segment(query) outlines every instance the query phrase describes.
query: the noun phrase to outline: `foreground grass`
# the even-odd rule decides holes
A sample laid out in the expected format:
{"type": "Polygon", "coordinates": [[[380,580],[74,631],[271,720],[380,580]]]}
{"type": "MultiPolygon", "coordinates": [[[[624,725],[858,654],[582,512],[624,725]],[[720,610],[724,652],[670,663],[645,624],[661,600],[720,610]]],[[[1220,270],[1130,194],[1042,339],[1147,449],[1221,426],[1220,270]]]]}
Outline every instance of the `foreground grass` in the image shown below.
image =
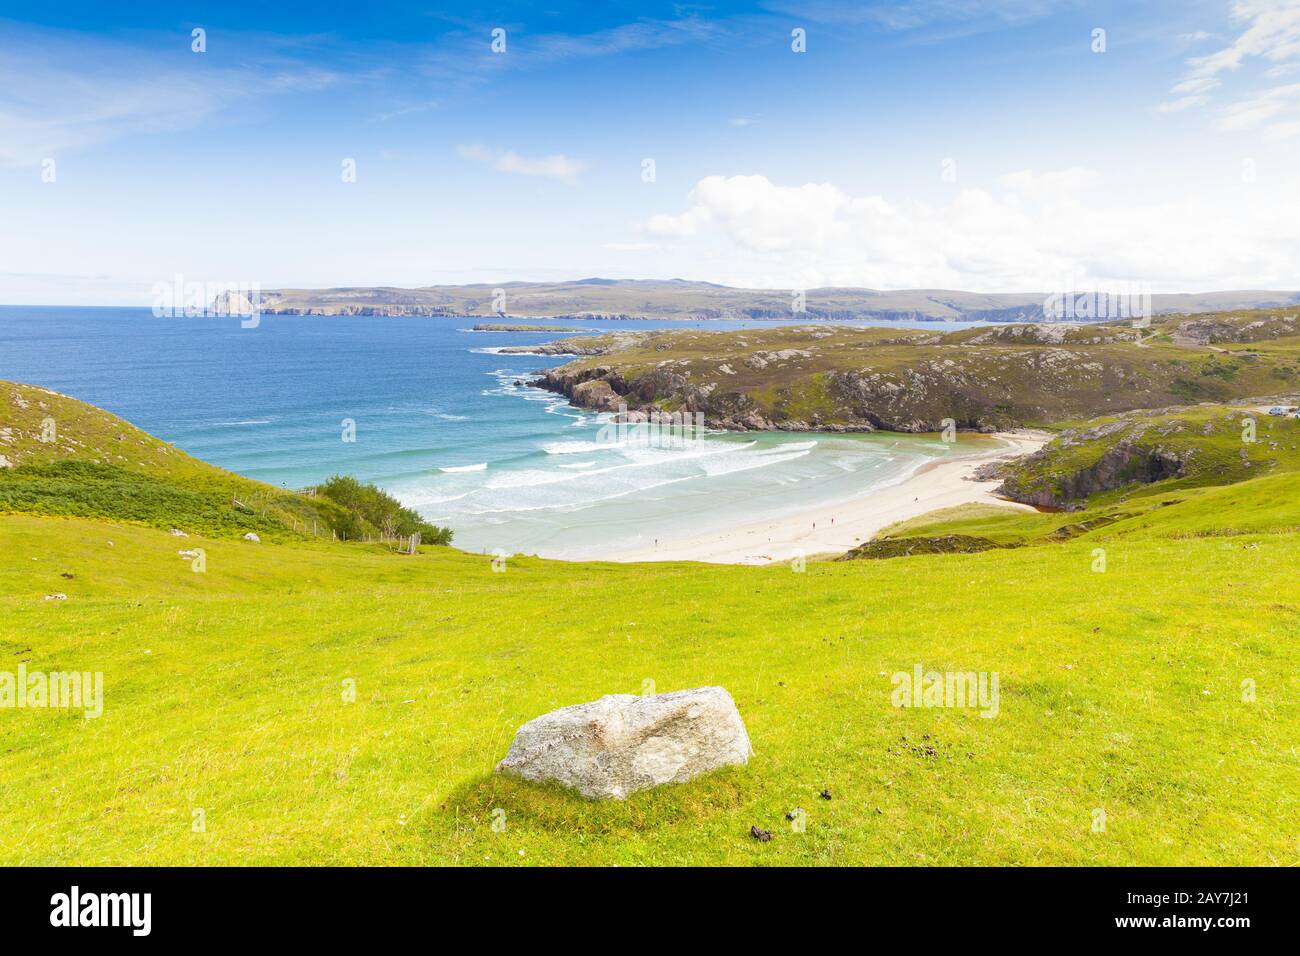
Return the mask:
{"type": "Polygon", "coordinates": [[[1275,531],[1280,514],[1295,524],[1294,482],[1280,477],[1219,489],[1188,489],[1186,504],[1143,513],[1141,526],[1044,546],[962,555],[772,567],[570,565],[518,558],[494,574],[488,560],[442,548],[408,559],[363,546],[171,537],[155,529],[79,519],[0,516],[0,670],[103,670],[104,716],[46,710],[0,710],[0,862],[7,864],[718,864],[1294,864],[1297,860],[1297,693],[1300,689],[1300,536],[1275,531]],[[547,710],[613,693],[640,693],[648,679],[661,691],[719,683],[734,694],[757,751],[749,765],[606,804],[492,775],[518,724],[547,710]],[[999,672],[1001,713],[892,707],[889,674],[924,668],[999,672]],[[1200,536],[1195,523],[1234,507],[1257,515],[1231,536],[1200,536]],[[178,548],[204,548],[208,571],[195,574],[178,548]],[[806,833],[794,833],[783,815],[796,806],[808,812],[806,833]],[[752,823],[776,833],[769,844],[748,837],[752,823]],[[1096,547],[1106,548],[1106,572],[1093,572],[1096,547]],[[1105,810],[1105,832],[1092,832],[1095,810],[1105,810]],[[492,830],[495,809],[505,810],[505,831],[492,830]],[[205,832],[193,832],[194,810],[204,810],[205,832]],[[355,681],[356,702],[344,702],[344,681],[355,681]]]}

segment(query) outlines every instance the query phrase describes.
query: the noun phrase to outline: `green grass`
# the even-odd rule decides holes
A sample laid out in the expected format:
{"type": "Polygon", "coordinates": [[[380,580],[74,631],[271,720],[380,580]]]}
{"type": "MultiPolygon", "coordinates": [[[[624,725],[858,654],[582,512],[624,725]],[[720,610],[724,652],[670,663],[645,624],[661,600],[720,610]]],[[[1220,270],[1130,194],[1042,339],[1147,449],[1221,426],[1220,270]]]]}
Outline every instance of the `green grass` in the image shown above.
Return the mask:
{"type": "MultiPolygon", "coordinates": [[[[962,533],[1025,546],[980,552],[773,567],[576,564],[513,557],[498,574],[489,559],[439,547],[400,557],[385,547],[289,535],[255,544],[216,531],[180,539],[144,522],[43,514],[0,514],[0,671],[102,671],[105,712],[0,708],[0,864],[905,864],[1294,864],[1300,856],[1296,742],[1300,728],[1300,470],[1279,466],[1227,484],[1162,484],[1114,490],[1082,512],[1056,515],[972,507],[935,513],[887,530],[888,538],[962,533]],[[519,725],[540,713],[612,693],[641,693],[649,680],[659,692],[719,683],[734,695],[756,750],[750,764],[606,803],[492,774],[519,725]],[[890,674],[925,669],[998,672],[1001,712],[892,707],[890,674]],[[798,806],[808,813],[806,833],[793,832],[784,814],[798,806]],[[768,844],[747,835],[753,824],[775,832],[768,844]],[[1066,539],[1051,534],[1066,525],[1094,527],[1066,539]],[[203,573],[180,551],[204,550],[203,573]],[[1106,811],[1105,833],[1091,830],[1096,809],[1106,811]],[[495,810],[505,811],[505,832],[492,829],[495,810]]],[[[50,463],[12,470],[59,502],[93,497],[99,468],[50,463]]],[[[113,466],[164,499],[185,480],[113,466]]]]}
{"type": "Polygon", "coordinates": [[[420,533],[426,543],[447,544],[452,533],[427,523],[374,486],[338,475],[310,491],[292,491],[248,479],[194,458],[102,409],[36,386],[0,381],[0,513],[31,513],[65,517],[97,517],[164,528],[235,537],[251,532],[285,541],[307,537],[383,538],[420,533]]]}
{"type": "Polygon", "coordinates": [[[217,539],[182,542],[207,551],[207,573],[194,573],[165,532],[84,520],[12,516],[0,520],[0,656],[34,670],[103,670],[106,686],[102,718],[56,711],[4,710],[0,859],[5,863],[304,863],[1284,864],[1297,860],[1296,757],[1300,538],[1266,533],[1225,538],[1180,537],[1168,528],[1106,539],[1107,571],[1092,572],[1094,540],[979,554],[772,568],[574,565],[520,558],[494,574],[488,560],[445,549],[407,559],[362,546],[262,544],[217,539]],[[606,804],[492,775],[516,728],[533,715],[612,692],[637,693],[648,678],[662,691],[718,683],[733,692],[757,750],[748,766],[606,804]],[[926,668],[999,671],[1002,713],[989,721],[971,711],[892,708],[889,673],[926,668]],[[782,815],[797,805],[810,813],[806,833],[792,833],[782,815]],[[778,834],[766,845],[747,837],[751,823],[778,834]],[[1089,831],[1096,807],[1107,811],[1106,833],[1089,831]],[[191,832],[193,809],[206,810],[206,833],[191,832]],[[1257,701],[1242,703],[1241,681],[1256,681],[1257,701]],[[490,828],[496,807],[508,814],[504,834],[490,828]],[[356,680],[356,703],[342,701],[343,680],[356,680]],[[934,758],[910,749],[928,734],[934,758]]]}
{"type": "Polygon", "coordinates": [[[1133,459],[1159,453],[1182,461],[1180,476],[1149,484],[1141,482],[1134,463],[1119,474],[1117,486],[1099,491],[1086,499],[1090,507],[1189,488],[1229,484],[1265,475],[1300,471],[1300,419],[1270,416],[1251,406],[1203,405],[1183,408],[1142,411],[1058,425],[1063,431],[1039,454],[1012,464],[1008,473],[1016,491],[1027,496],[1045,489],[1061,502],[1075,504],[1081,499],[1064,493],[1066,480],[1097,466],[1107,454],[1127,445],[1140,454],[1133,459]]]}

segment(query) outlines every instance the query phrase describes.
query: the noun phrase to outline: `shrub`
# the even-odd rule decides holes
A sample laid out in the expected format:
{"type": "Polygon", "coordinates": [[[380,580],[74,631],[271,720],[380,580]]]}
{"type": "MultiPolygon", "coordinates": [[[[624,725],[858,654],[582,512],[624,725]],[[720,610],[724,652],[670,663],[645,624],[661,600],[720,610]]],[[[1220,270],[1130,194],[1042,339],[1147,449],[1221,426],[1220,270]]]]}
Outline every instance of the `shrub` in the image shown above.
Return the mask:
{"type": "Polygon", "coordinates": [[[414,511],[401,505],[397,500],[372,484],[364,484],[354,477],[336,475],[315,488],[318,493],[345,508],[349,516],[336,529],[344,538],[355,538],[370,534],[381,534],[405,536],[419,533],[424,544],[445,545],[450,543],[453,533],[450,529],[433,525],[427,522],[414,511]]]}

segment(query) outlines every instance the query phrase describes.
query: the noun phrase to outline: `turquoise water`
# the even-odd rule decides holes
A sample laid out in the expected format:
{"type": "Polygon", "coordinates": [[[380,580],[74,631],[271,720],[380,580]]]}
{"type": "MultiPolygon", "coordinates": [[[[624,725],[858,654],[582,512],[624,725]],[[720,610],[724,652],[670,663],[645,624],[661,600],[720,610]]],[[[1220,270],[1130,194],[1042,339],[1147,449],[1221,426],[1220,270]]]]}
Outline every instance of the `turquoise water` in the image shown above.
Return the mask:
{"type": "MultiPolygon", "coordinates": [[[[0,306],[0,378],[46,386],[106,408],[197,456],[250,477],[292,488],[308,486],[335,473],[349,473],[382,486],[433,520],[454,527],[460,548],[576,557],[772,517],[851,497],[903,480],[924,462],[952,453],[952,448],[926,437],[751,434],[610,434],[603,419],[520,381],[564,358],[496,354],[496,347],[547,340],[545,333],[471,333],[472,319],[356,317],[265,317],[255,330],[229,318],[155,318],[148,309],[0,306]]],[[[772,323],[538,322],[583,332],[671,327],[734,328],[772,323]]]]}

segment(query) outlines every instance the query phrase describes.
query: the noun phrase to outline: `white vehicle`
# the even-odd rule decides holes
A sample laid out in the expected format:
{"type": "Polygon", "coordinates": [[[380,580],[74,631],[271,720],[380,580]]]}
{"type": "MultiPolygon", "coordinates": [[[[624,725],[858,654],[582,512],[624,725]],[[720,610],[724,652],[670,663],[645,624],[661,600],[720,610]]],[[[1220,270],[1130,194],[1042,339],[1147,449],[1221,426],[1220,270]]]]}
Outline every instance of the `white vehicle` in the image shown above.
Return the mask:
{"type": "Polygon", "coordinates": [[[1270,408],[1268,414],[1275,416],[1285,416],[1287,413],[1287,409],[1281,406],[1275,406],[1270,408]]]}

